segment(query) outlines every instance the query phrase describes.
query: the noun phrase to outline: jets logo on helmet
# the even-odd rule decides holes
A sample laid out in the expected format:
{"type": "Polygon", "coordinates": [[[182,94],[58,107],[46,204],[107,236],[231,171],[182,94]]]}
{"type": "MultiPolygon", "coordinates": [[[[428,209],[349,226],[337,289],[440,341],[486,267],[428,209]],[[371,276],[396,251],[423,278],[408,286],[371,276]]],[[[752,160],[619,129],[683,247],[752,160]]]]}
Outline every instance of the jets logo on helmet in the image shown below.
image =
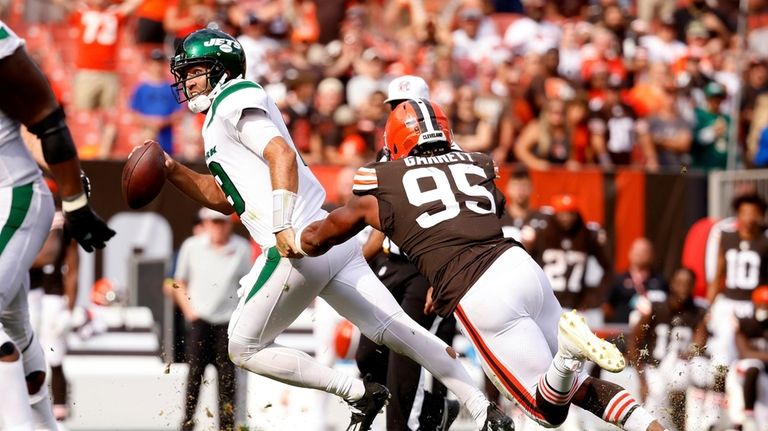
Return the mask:
{"type": "Polygon", "coordinates": [[[404,102],[397,106],[390,114],[385,127],[385,144],[389,154],[389,158],[395,160],[411,155],[419,155],[428,149],[443,148],[447,149],[451,145],[453,138],[447,117],[438,105],[426,99],[412,99],[404,102]]]}
{"type": "Polygon", "coordinates": [[[241,45],[231,36],[220,31],[209,29],[201,29],[192,33],[185,38],[178,47],[170,65],[175,81],[172,85],[179,103],[189,100],[190,96],[186,89],[186,81],[197,76],[188,76],[188,72],[192,67],[201,65],[206,68],[207,81],[210,88],[214,89],[228,80],[240,77],[245,73],[245,55],[241,45]]]}
{"type": "Polygon", "coordinates": [[[242,48],[238,42],[234,40],[222,38],[212,38],[205,42],[204,41],[204,46],[210,47],[214,46],[218,46],[220,50],[226,53],[230,53],[234,50],[241,50],[242,48]]]}

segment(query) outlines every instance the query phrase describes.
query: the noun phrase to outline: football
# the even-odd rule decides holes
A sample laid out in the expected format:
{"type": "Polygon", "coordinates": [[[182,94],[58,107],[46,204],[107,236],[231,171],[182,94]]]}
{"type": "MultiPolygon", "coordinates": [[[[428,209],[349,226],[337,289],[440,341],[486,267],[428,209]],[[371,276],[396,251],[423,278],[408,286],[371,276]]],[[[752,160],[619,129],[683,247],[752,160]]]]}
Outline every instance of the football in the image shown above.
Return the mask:
{"type": "Polygon", "coordinates": [[[147,205],[160,193],[165,182],[164,152],[158,143],[151,140],[147,140],[132,152],[123,168],[122,175],[122,187],[124,199],[130,208],[138,209],[147,205]]]}

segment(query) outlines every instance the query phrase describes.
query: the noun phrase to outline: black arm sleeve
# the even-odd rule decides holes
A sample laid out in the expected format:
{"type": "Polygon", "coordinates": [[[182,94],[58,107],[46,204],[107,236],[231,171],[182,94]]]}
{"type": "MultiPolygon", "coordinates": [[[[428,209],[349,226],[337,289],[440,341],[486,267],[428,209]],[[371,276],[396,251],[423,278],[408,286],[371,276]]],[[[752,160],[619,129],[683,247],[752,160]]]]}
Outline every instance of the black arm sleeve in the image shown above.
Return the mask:
{"type": "Polygon", "coordinates": [[[50,164],[55,164],[67,161],[77,156],[77,152],[71,134],[65,121],[65,116],[63,108],[59,107],[41,121],[29,127],[29,131],[35,135],[40,139],[43,153],[45,161],[50,164]]]}

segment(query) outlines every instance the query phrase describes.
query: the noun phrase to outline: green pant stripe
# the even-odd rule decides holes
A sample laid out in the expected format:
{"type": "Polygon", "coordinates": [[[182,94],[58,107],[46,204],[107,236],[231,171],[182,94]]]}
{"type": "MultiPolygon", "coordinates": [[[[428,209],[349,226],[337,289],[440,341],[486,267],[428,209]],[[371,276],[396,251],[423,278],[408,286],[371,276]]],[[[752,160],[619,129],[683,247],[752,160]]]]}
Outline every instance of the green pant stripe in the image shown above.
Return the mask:
{"type": "Polygon", "coordinates": [[[274,272],[277,267],[281,257],[276,247],[270,247],[267,252],[267,259],[264,267],[260,273],[258,278],[246,297],[246,303],[264,286],[274,272]]]}
{"type": "Polygon", "coordinates": [[[12,198],[10,211],[7,220],[0,231],[0,253],[1,255],[14,234],[23,223],[29,209],[33,193],[33,183],[12,188],[12,198]]]}

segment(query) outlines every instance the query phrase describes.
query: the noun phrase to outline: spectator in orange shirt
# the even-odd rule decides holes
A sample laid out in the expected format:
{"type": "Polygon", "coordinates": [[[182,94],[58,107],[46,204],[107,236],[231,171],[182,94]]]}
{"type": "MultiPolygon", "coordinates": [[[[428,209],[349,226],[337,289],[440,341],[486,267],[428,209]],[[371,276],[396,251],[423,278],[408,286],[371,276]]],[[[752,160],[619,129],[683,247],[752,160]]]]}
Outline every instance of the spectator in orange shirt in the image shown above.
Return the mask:
{"type": "Polygon", "coordinates": [[[664,102],[662,100],[665,95],[665,88],[674,84],[667,64],[660,62],[652,64],[648,69],[648,71],[624,97],[626,103],[630,105],[639,117],[645,117],[659,111],[664,102]]]}
{"type": "Polygon", "coordinates": [[[142,0],[128,0],[118,5],[114,5],[108,0],[86,0],[79,6],[75,6],[74,2],[64,0],[63,6],[72,12],[70,18],[73,25],[79,30],[76,63],[76,71],[73,90],[73,102],[75,109],[97,112],[101,118],[97,124],[103,124],[99,157],[104,158],[109,157],[116,135],[114,112],[120,83],[117,71],[118,50],[121,30],[127,16],[139,6],[142,0]]]}
{"type": "Polygon", "coordinates": [[[179,43],[188,35],[197,30],[205,27],[208,23],[214,19],[216,14],[215,1],[213,5],[207,0],[168,0],[168,2],[163,19],[163,25],[166,32],[174,35],[174,40],[173,45],[175,50],[179,43]]]}
{"type": "Polygon", "coordinates": [[[518,136],[527,124],[534,119],[534,115],[533,111],[525,97],[525,89],[520,84],[520,72],[514,69],[509,69],[505,74],[504,78],[507,89],[507,103],[501,117],[499,126],[498,137],[498,144],[493,153],[494,159],[498,164],[502,164],[515,160],[513,147],[518,136]]]}
{"type": "Polygon", "coordinates": [[[137,44],[144,49],[145,53],[149,54],[153,48],[161,48],[165,40],[166,34],[163,24],[166,8],[169,0],[144,0],[136,12],[137,22],[135,38],[137,44]]]}
{"type": "Polygon", "coordinates": [[[621,55],[621,48],[615,35],[610,31],[601,27],[596,27],[592,33],[592,41],[582,48],[582,57],[583,59],[581,72],[583,79],[589,78],[593,73],[592,69],[595,67],[606,67],[611,75],[617,77],[622,81],[626,79],[627,73],[623,58],[621,55]]]}

